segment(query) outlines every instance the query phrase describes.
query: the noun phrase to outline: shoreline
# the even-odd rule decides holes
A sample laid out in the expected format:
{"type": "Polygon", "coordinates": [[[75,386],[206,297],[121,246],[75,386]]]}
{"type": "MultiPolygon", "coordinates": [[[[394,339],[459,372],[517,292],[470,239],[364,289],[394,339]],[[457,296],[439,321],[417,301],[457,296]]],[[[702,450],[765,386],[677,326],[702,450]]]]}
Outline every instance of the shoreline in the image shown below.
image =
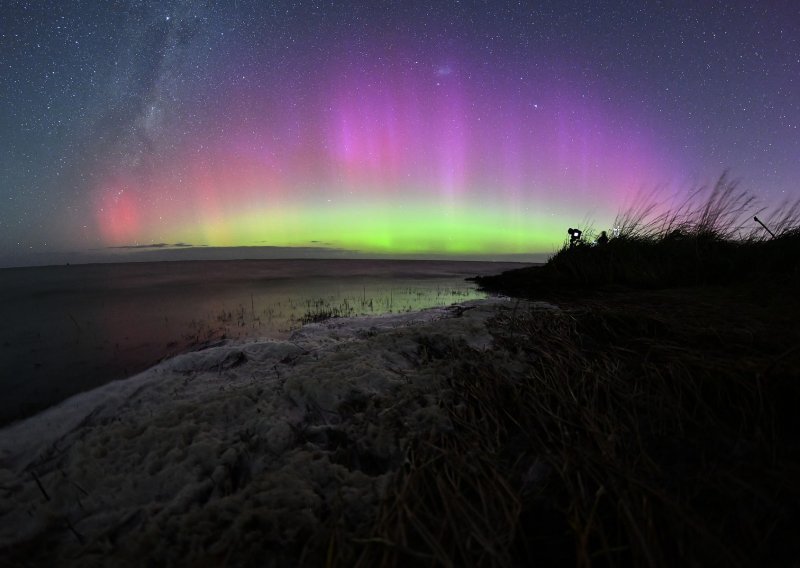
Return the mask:
{"type": "MultiPolygon", "coordinates": [[[[109,545],[109,528],[125,525],[126,538],[140,543],[113,557],[134,559],[136,549],[177,521],[174,538],[197,538],[196,515],[221,514],[217,507],[237,501],[237,519],[257,509],[280,525],[319,529],[323,518],[305,519],[303,509],[330,506],[342,490],[350,492],[346,505],[367,518],[374,513],[401,457],[405,440],[425,430],[449,428],[447,416],[435,403],[435,391],[442,386],[436,362],[439,352],[455,348],[481,352],[491,351],[493,339],[486,326],[489,319],[512,308],[514,300],[493,298],[412,313],[355,318],[338,318],[304,326],[285,341],[237,341],[179,355],[129,379],[114,382],[73,397],[48,410],[0,430],[0,485],[4,492],[0,518],[0,550],[24,556],[30,543],[48,543],[60,557],[84,561],[109,545]]],[[[169,550],[153,550],[155,558],[170,558],[169,550]]]]}
{"type": "Polygon", "coordinates": [[[153,370],[153,381],[80,414],[61,437],[28,444],[18,433],[0,432],[0,554],[14,564],[137,565],[143,562],[241,565],[266,560],[277,565],[324,564],[329,558],[342,565],[407,564],[422,557],[441,564],[574,564],[599,556],[614,564],[699,564],[786,565],[800,553],[793,540],[800,512],[796,402],[800,400],[797,317],[800,300],[777,281],[771,289],[757,284],[618,291],[558,299],[558,305],[498,297],[407,314],[332,320],[306,326],[288,342],[267,341],[223,345],[176,358],[153,370]]]}
{"type": "Polygon", "coordinates": [[[132,376],[167,358],[217,340],[253,337],[285,338],[308,317],[366,315],[413,310],[485,296],[463,277],[505,266],[470,263],[335,261],[243,261],[81,266],[21,270],[12,277],[0,279],[0,295],[3,299],[5,325],[0,333],[0,365],[5,371],[0,379],[0,426],[44,410],[69,396],[107,382],[132,376]]]}
{"type": "Polygon", "coordinates": [[[59,421],[74,425],[91,413],[92,405],[101,405],[105,398],[117,399],[129,397],[133,392],[145,388],[162,379],[163,375],[175,372],[184,373],[228,370],[241,364],[238,354],[250,348],[275,348],[277,354],[271,356],[277,360],[287,357],[296,349],[303,353],[308,342],[321,341],[320,349],[333,345],[368,337],[370,328],[383,331],[413,327],[448,318],[460,308],[465,306],[471,309],[475,304],[502,305],[514,300],[496,296],[454,304],[444,307],[434,307],[411,312],[382,314],[371,316],[336,317],[301,325],[298,329],[284,333],[285,337],[250,337],[214,339],[200,345],[187,345],[185,350],[169,355],[147,368],[130,376],[118,378],[89,390],[78,393],[36,413],[11,423],[0,426],[0,461],[5,447],[2,443],[3,438],[18,437],[21,430],[27,430],[32,423],[45,422],[48,428],[59,421]],[[13,436],[4,436],[5,431],[14,431],[13,436]]]}

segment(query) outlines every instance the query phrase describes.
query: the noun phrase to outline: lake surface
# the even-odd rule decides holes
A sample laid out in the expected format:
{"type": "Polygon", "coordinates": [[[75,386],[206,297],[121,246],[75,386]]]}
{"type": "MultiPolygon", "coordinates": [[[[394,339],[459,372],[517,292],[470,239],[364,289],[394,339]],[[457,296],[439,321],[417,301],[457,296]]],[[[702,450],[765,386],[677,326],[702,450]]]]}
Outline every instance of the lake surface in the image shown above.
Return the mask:
{"type": "Polygon", "coordinates": [[[374,315],[411,311],[484,297],[465,277],[495,273],[524,265],[512,263],[363,260],[251,260],[106,264],[0,269],[0,399],[0,425],[29,416],[72,395],[141,371],[165,358],[224,339],[257,337],[283,339],[305,322],[328,316],[374,315]]]}

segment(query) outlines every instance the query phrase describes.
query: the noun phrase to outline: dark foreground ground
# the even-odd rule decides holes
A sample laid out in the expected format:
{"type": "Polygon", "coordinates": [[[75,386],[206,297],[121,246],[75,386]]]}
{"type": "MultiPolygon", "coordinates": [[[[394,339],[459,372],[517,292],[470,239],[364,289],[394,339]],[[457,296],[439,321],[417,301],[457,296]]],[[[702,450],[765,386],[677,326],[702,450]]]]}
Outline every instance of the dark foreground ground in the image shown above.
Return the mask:
{"type": "Polygon", "coordinates": [[[251,387],[225,375],[259,363],[246,352],[185,380],[221,381],[231,391],[182,406],[184,416],[204,413],[201,434],[164,439],[187,425],[171,410],[139,422],[113,452],[91,453],[80,448],[116,446],[106,435],[117,422],[89,416],[74,436],[76,445],[59,444],[44,458],[19,471],[9,467],[0,482],[0,513],[19,518],[18,502],[33,514],[53,508],[52,518],[24,539],[11,536],[0,552],[12,565],[136,565],[141,564],[403,566],[416,564],[452,566],[613,565],[672,566],[676,565],[795,566],[800,560],[800,442],[795,433],[800,430],[800,299],[796,296],[797,270],[791,269],[760,277],[654,287],[616,281],[604,286],[560,287],[535,268],[479,280],[488,289],[553,302],[559,309],[521,300],[506,302],[484,320],[469,319],[479,308],[455,308],[450,320],[404,331],[366,329],[320,356],[308,349],[278,362],[256,370],[251,387]],[[153,441],[190,456],[175,463],[186,479],[176,480],[153,458],[153,441]],[[189,500],[161,487],[145,505],[137,504],[141,487],[162,483],[201,487],[189,500]],[[120,501],[103,483],[115,471],[130,487],[130,504],[120,501]],[[272,419],[284,398],[289,412],[263,433],[258,424],[272,419]],[[379,389],[372,378],[379,370],[393,379],[379,389]],[[236,411],[215,411],[225,396],[236,411]],[[280,425],[286,439],[276,446],[274,431],[280,425]],[[142,453],[128,464],[113,456],[142,453]],[[367,382],[342,383],[353,374],[367,382]],[[97,522],[105,506],[109,520],[97,522]],[[204,460],[188,459],[202,449],[204,460]],[[269,389],[257,381],[263,371],[269,389]]]}
{"type": "MultiPolygon", "coordinates": [[[[796,565],[800,558],[800,444],[796,434],[800,429],[800,301],[790,278],[648,290],[620,287],[603,290],[531,290],[532,295],[555,298],[563,312],[519,313],[499,323],[502,349],[525,354],[526,365],[513,375],[495,372],[492,361],[467,362],[453,375],[455,398],[450,407],[457,427],[453,435],[419,444],[417,462],[427,464],[408,475],[405,484],[420,493],[405,495],[404,504],[418,510],[393,513],[406,519],[394,531],[428,518],[427,531],[446,544],[428,549],[456,562],[525,565],[537,561],[562,565],[796,565]],[[442,525],[437,518],[453,519],[442,525]]],[[[517,294],[524,292],[525,273],[490,279],[486,286],[500,292],[508,282],[517,294]]]]}

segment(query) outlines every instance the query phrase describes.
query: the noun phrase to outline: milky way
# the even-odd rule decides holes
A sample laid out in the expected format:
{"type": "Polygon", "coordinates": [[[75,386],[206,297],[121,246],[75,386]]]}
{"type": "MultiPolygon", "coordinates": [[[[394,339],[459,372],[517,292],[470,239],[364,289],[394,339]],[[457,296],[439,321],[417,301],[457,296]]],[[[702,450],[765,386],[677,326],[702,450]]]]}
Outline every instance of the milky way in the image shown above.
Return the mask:
{"type": "Polygon", "coordinates": [[[770,208],[797,194],[800,175],[800,4],[774,1],[767,6],[710,1],[668,8],[636,2],[133,2],[6,2],[0,54],[2,93],[0,255],[22,263],[38,254],[169,243],[222,247],[263,246],[344,249],[364,254],[487,258],[550,252],[562,244],[566,226],[590,222],[603,229],[639,191],[657,188],[666,197],[712,180],[728,168],[770,208]]]}

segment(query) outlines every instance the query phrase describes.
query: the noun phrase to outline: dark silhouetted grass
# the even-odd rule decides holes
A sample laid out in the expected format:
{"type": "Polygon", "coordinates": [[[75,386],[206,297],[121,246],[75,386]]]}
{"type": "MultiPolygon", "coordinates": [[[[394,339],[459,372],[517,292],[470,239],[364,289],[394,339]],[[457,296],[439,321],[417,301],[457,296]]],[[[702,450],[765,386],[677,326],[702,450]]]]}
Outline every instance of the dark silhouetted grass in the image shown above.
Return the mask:
{"type": "Polygon", "coordinates": [[[485,290],[527,297],[577,290],[581,293],[597,289],[638,288],[650,289],[764,280],[779,278],[796,283],[800,274],[800,200],[783,204],[766,222],[777,236],[773,239],[752,217],[763,212],[755,207],[755,199],[724,175],[713,187],[699,189],[677,207],[661,214],[655,201],[641,201],[617,217],[615,224],[619,234],[603,246],[584,244],[571,248],[565,246],[540,267],[532,267],[475,279],[485,290]]]}
{"type": "Polygon", "coordinates": [[[767,220],[776,238],[751,223],[754,200],[724,175],[712,189],[700,190],[673,211],[659,214],[656,205],[636,206],[617,219],[620,234],[604,246],[564,247],[544,265],[477,279],[485,289],[525,297],[559,300],[561,311],[512,309],[494,320],[495,350],[487,353],[465,349],[452,355],[438,403],[450,414],[453,429],[416,437],[410,442],[375,523],[369,531],[349,532],[341,526],[330,534],[328,563],[341,565],[520,566],[541,565],[616,566],[795,565],[800,557],[800,426],[800,277],[800,205],[789,204],[767,220]],[[512,368],[500,363],[511,357],[520,359],[512,368]]]}
{"type": "Polygon", "coordinates": [[[462,360],[441,400],[451,414],[453,430],[416,439],[407,449],[406,458],[370,536],[340,542],[348,564],[402,566],[412,562],[444,566],[611,565],[671,566],[676,565],[792,565],[800,553],[796,537],[800,512],[800,444],[794,434],[800,426],[797,410],[800,391],[800,333],[793,319],[779,315],[787,308],[778,302],[765,306],[747,301],[736,315],[730,313],[728,300],[712,293],[703,299],[678,293],[638,293],[637,297],[570,306],[567,311],[507,314],[494,323],[502,349],[523,354],[528,364],[516,374],[499,373],[490,361],[465,353],[454,356],[462,360]]]}

